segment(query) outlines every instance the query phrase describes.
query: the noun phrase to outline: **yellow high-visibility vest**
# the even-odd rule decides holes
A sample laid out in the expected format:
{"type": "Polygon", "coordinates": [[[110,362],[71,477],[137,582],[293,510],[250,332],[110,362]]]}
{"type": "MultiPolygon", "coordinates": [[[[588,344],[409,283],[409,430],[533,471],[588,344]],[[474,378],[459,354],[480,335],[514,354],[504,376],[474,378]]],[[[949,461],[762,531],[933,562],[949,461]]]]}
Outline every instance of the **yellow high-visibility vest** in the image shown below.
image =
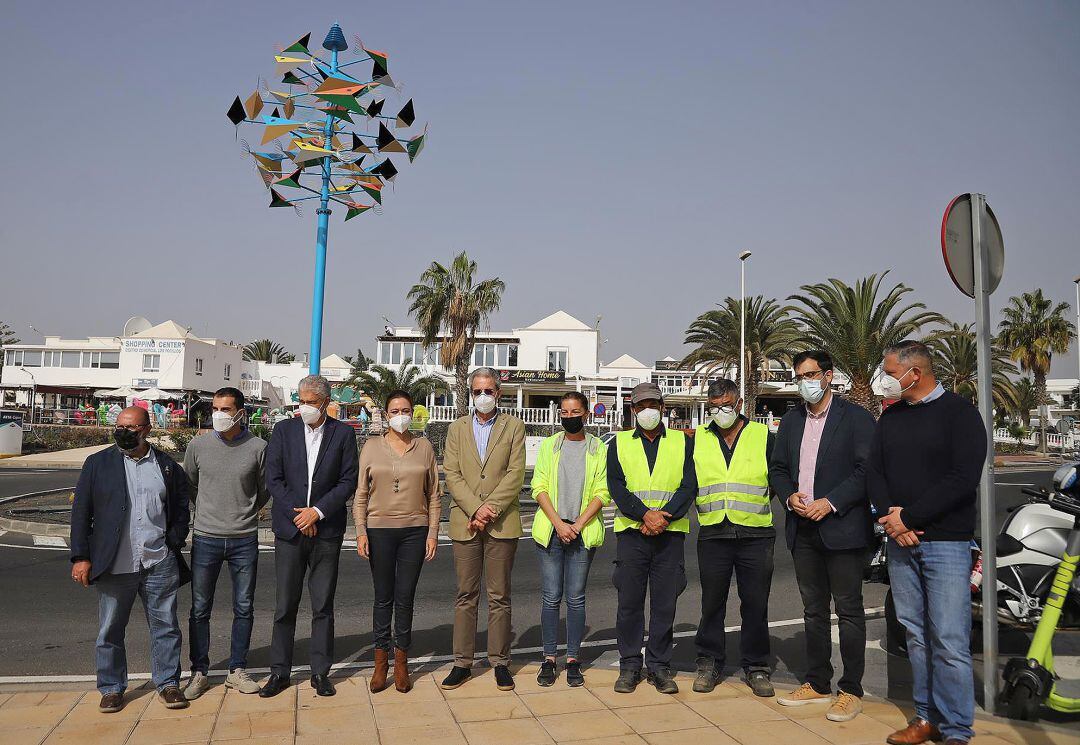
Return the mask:
{"type": "MultiPolygon", "coordinates": [[[[664,435],[660,437],[656,459],[651,473],[642,441],[634,437],[635,430],[618,432],[616,436],[616,452],[625,477],[627,489],[641,500],[648,509],[661,510],[671,499],[681,483],[684,469],[686,441],[684,432],[665,429],[664,435]]],[[[619,532],[629,529],[639,529],[643,523],[629,519],[620,512],[615,516],[614,531],[619,532]]],[[[668,530],[689,533],[689,519],[684,517],[671,523],[668,530]]]]}
{"type": "Polygon", "coordinates": [[[769,492],[767,452],[768,426],[751,421],[745,423],[729,465],[723,454],[719,439],[707,425],[698,427],[695,434],[694,461],[698,484],[696,507],[700,525],[720,524],[725,518],[736,524],[751,527],[767,527],[773,524],[769,500],[769,492]]]}

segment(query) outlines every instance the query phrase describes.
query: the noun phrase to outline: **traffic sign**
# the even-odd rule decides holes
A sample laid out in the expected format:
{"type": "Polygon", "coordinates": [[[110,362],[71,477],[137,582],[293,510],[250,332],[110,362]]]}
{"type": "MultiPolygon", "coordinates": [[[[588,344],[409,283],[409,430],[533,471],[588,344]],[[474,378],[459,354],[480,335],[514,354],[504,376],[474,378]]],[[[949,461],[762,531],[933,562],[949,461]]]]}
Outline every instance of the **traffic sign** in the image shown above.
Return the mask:
{"type": "MultiPolygon", "coordinates": [[[[947,270],[952,280],[959,290],[970,297],[975,298],[975,263],[972,238],[971,193],[956,196],[946,208],[941,224],[941,247],[947,270]]],[[[989,205],[984,203],[986,220],[982,224],[982,242],[985,247],[987,264],[987,283],[986,292],[991,293],[996,289],[1002,277],[1004,262],[1003,239],[999,224],[989,205]]]]}
{"type": "Polygon", "coordinates": [[[593,414],[598,417],[603,417],[606,413],[606,406],[602,403],[596,403],[593,409],[593,414]]]}

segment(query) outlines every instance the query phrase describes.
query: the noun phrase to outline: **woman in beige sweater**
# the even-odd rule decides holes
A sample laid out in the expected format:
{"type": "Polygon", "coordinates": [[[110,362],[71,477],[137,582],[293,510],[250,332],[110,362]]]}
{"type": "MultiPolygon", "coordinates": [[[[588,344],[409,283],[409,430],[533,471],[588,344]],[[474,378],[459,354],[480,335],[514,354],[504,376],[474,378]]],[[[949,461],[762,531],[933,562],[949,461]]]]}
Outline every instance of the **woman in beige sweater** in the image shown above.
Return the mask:
{"type": "Polygon", "coordinates": [[[370,438],[361,450],[359,479],[353,507],[359,556],[369,560],[374,584],[373,631],[375,650],[375,668],[370,681],[371,691],[376,692],[386,687],[391,646],[391,624],[393,620],[394,674],[395,688],[403,693],[411,689],[407,666],[407,651],[411,642],[414,597],[423,562],[432,560],[436,553],[441,504],[437,465],[430,441],[409,433],[412,416],[412,399],[406,391],[394,391],[386,399],[385,410],[389,426],[384,435],[370,438]]]}

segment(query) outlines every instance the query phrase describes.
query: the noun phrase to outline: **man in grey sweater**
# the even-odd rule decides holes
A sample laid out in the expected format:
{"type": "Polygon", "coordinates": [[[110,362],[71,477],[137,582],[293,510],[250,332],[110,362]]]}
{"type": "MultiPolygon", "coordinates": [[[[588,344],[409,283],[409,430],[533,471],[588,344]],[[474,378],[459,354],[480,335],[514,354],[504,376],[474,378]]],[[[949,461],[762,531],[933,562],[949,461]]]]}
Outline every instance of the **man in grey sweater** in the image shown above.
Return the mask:
{"type": "Polygon", "coordinates": [[[242,693],[258,693],[259,687],[246,672],[246,660],[253,624],[253,610],[258,558],[258,512],[269,499],[263,475],[266,442],[250,433],[245,425],[244,395],[238,389],[225,386],[214,393],[212,414],[213,432],[194,437],[186,450],[183,466],[191,483],[190,500],[194,514],[191,558],[192,570],[192,604],[189,622],[189,637],[192,678],[184,694],[190,701],[201,696],[208,688],[210,621],[216,584],[222,565],[228,563],[233,589],[233,616],[229,670],[225,685],[242,693]]]}

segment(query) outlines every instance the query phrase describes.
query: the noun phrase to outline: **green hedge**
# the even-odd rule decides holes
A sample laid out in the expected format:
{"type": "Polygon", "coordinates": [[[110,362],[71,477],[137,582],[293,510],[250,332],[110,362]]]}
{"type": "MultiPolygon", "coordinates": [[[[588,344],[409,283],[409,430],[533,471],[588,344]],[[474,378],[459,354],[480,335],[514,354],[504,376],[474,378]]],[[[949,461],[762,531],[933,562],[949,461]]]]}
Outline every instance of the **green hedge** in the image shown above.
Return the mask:
{"type": "Polygon", "coordinates": [[[24,434],[23,449],[24,454],[51,452],[111,443],[113,428],[99,426],[34,425],[30,431],[24,434]]]}

